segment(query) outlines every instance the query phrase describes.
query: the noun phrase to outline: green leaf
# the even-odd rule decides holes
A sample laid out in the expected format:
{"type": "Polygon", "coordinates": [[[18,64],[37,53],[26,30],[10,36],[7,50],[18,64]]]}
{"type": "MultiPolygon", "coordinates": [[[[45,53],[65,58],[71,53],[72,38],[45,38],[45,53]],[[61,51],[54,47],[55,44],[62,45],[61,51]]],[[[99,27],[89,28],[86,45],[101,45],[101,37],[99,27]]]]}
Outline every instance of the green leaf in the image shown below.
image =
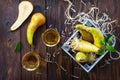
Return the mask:
{"type": "Polygon", "coordinates": [[[103,55],[105,53],[105,49],[100,49],[102,50],[99,50],[98,54],[101,55],[103,55]]]}
{"type": "Polygon", "coordinates": [[[106,42],[109,43],[113,40],[114,36],[115,35],[111,34],[106,38],[106,42]]]}
{"type": "Polygon", "coordinates": [[[106,45],[106,49],[111,52],[116,52],[117,50],[112,46],[106,45]]]}
{"type": "Polygon", "coordinates": [[[100,44],[103,45],[105,45],[105,41],[101,40],[100,39],[100,44]]]}
{"type": "Polygon", "coordinates": [[[21,42],[18,42],[15,48],[15,52],[16,52],[20,51],[21,47],[21,42]]]}

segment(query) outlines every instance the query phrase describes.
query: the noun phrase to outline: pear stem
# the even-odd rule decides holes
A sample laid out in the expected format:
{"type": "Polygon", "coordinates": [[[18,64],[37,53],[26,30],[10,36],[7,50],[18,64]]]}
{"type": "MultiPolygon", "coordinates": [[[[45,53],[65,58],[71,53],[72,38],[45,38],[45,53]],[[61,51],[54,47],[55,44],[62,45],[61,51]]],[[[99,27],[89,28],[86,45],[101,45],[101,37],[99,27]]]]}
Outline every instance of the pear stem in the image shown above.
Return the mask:
{"type": "Polygon", "coordinates": [[[34,52],[35,46],[33,45],[31,45],[31,52],[34,52]]]}

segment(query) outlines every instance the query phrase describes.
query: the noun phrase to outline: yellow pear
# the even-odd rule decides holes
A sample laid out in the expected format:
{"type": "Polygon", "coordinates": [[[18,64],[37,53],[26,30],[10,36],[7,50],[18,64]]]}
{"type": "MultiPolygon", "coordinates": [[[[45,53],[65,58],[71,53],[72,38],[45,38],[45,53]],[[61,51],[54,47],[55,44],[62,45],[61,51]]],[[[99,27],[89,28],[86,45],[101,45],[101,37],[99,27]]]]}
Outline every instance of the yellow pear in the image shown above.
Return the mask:
{"type": "Polygon", "coordinates": [[[34,44],[33,43],[33,37],[34,33],[38,27],[39,27],[44,24],[45,24],[46,20],[45,16],[41,13],[37,13],[33,14],[33,15],[27,29],[27,40],[30,45],[34,44]]]}
{"type": "Polygon", "coordinates": [[[84,25],[78,24],[74,27],[79,30],[84,30],[90,33],[93,37],[94,41],[94,45],[98,47],[99,48],[103,48],[104,46],[104,45],[100,43],[106,41],[104,40],[104,36],[102,32],[101,32],[99,28],[91,27],[86,26],[84,25]]]}
{"type": "Polygon", "coordinates": [[[83,40],[93,43],[94,41],[92,34],[86,31],[87,30],[82,30],[80,29],[79,31],[81,34],[83,40]]]}
{"type": "Polygon", "coordinates": [[[82,63],[86,62],[88,63],[92,63],[96,60],[96,56],[97,57],[95,53],[87,53],[81,52],[77,52],[75,56],[76,61],[82,63]]]}
{"type": "Polygon", "coordinates": [[[96,52],[96,54],[99,50],[100,49],[91,43],[87,41],[78,39],[76,36],[71,42],[70,45],[71,48],[77,51],[84,52],[96,52]]]}
{"type": "Polygon", "coordinates": [[[87,55],[85,53],[81,52],[77,52],[75,56],[75,58],[77,62],[81,62],[82,63],[87,62],[87,55]]]}

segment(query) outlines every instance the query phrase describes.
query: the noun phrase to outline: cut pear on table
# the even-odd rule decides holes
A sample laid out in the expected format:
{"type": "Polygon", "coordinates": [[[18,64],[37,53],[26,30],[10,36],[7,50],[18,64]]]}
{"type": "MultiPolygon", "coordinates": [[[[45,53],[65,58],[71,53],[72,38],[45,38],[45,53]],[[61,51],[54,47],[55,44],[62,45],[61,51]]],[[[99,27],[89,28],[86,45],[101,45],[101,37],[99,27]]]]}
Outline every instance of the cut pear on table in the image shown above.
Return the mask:
{"type": "Polygon", "coordinates": [[[32,12],[33,10],[33,6],[31,2],[27,1],[22,1],[19,5],[18,9],[19,9],[17,20],[15,22],[10,28],[10,31],[13,31],[20,27],[21,25],[28,17],[32,12]]]}

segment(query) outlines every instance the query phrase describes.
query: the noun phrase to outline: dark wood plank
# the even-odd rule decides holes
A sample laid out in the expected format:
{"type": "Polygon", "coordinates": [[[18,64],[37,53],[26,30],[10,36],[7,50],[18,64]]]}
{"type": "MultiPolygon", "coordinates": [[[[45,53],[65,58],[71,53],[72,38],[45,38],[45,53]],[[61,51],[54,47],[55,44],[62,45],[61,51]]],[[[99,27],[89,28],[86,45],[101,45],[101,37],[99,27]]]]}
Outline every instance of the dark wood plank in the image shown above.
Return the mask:
{"type": "MultiPolygon", "coordinates": [[[[51,24],[53,28],[58,28],[58,24],[57,26],[58,23],[57,18],[58,12],[56,10],[58,9],[57,4],[58,6],[58,1],[56,0],[52,1],[54,0],[46,0],[46,13],[47,21],[46,28],[50,28],[49,27],[51,24]]],[[[48,80],[51,80],[49,79],[53,80],[57,80],[57,76],[56,72],[57,68],[55,64],[53,63],[48,63],[47,66],[47,71],[48,77],[47,75],[48,80]],[[53,78],[53,76],[54,76],[54,77],[53,78]]],[[[53,52],[54,54],[55,48],[51,48],[47,47],[47,53],[51,54],[52,56],[53,52]]]]}
{"type": "Polygon", "coordinates": [[[18,9],[17,9],[19,1],[20,0],[1,0],[0,5],[0,12],[1,10],[0,17],[0,45],[1,43],[0,50],[0,80],[21,80],[21,71],[20,56],[20,52],[17,52],[17,54],[14,50],[15,47],[18,41],[19,43],[20,39],[20,30],[18,30],[14,32],[10,32],[9,30],[12,25],[16,19],[17,17],[18,9]]]}
{"type": "MultiPolygon", "coordinates": [[[[23,45],[23,47],[21,51],[21,55],[22,53],[21,57],[23,57],[25,53],[29,52],[30,50],[31,52],[31,47],[28,43],[27,41],[26,34],[27,27],[30,22],[30,20],[33,14],[39,12],[43,13],[45,16],[45,1],[43,0],[44,1],[40,0],[41,1],[37,0],[30,0],[28,1],[32,2],[33,6],[34,6],[34,10],[30,16],[24,23],[21,28],[20,32],[21,36],[21,41],[23,45]]],[[[23,69],[22,70],[22,74],[21,72],[22,76],[22,80],[46,80],[47,78],[47,65],[40,65],[39,69],[35,71],[31,72],[27,71],[23,69]]],[[[34,51],[38,53],[39,53],[39,55],[43,58],[45,58],[46,54],[46,48],[44,44],[42,43],[41,36],[42,33],[45,29],[46,28],[45,25],[43,25],[39,27],[34,34],[34,40],[33,38],[34,42],[33,43],[35,47],[34,51]]]]}
{"type": "MultiPolygon", "coordinates": [[[[65,7],[64,0],[46,0],[46,6],[47,10],[46,13],[47,19],[47,23],[46,25],[48,29],[51,24],[52,26],[52,28],[56,28],[60,34],[65,30],[64,22],[65,18],[64,13],[65,7]]],[[[66,75],[66,74],[65,72],[58,68],[56,64],[52,64],[48,63],[48,80],[65,80],[66,75]]],[[[62,57],[63,54],[66,54],[62,52],[58,55],[57,55],[55,59],[56,59],[55,62],[56,60],[58,64],[63,66],[69,70],[69,68],[64,66],[68,66],[64,63],[66,63],[62,57]]],[[[62,46],[64,39],[61,38],[61,40],[59,44],[55,47],[51,48],[47,47],[47,51],[48,53],[53,54],[56,50],[62,46]]],[[[67,63],[70,62],[69,59],[67,63]]],[[[71,80],[70,79],[70,78],[66,78],[67,79],[71,80]]]]}

